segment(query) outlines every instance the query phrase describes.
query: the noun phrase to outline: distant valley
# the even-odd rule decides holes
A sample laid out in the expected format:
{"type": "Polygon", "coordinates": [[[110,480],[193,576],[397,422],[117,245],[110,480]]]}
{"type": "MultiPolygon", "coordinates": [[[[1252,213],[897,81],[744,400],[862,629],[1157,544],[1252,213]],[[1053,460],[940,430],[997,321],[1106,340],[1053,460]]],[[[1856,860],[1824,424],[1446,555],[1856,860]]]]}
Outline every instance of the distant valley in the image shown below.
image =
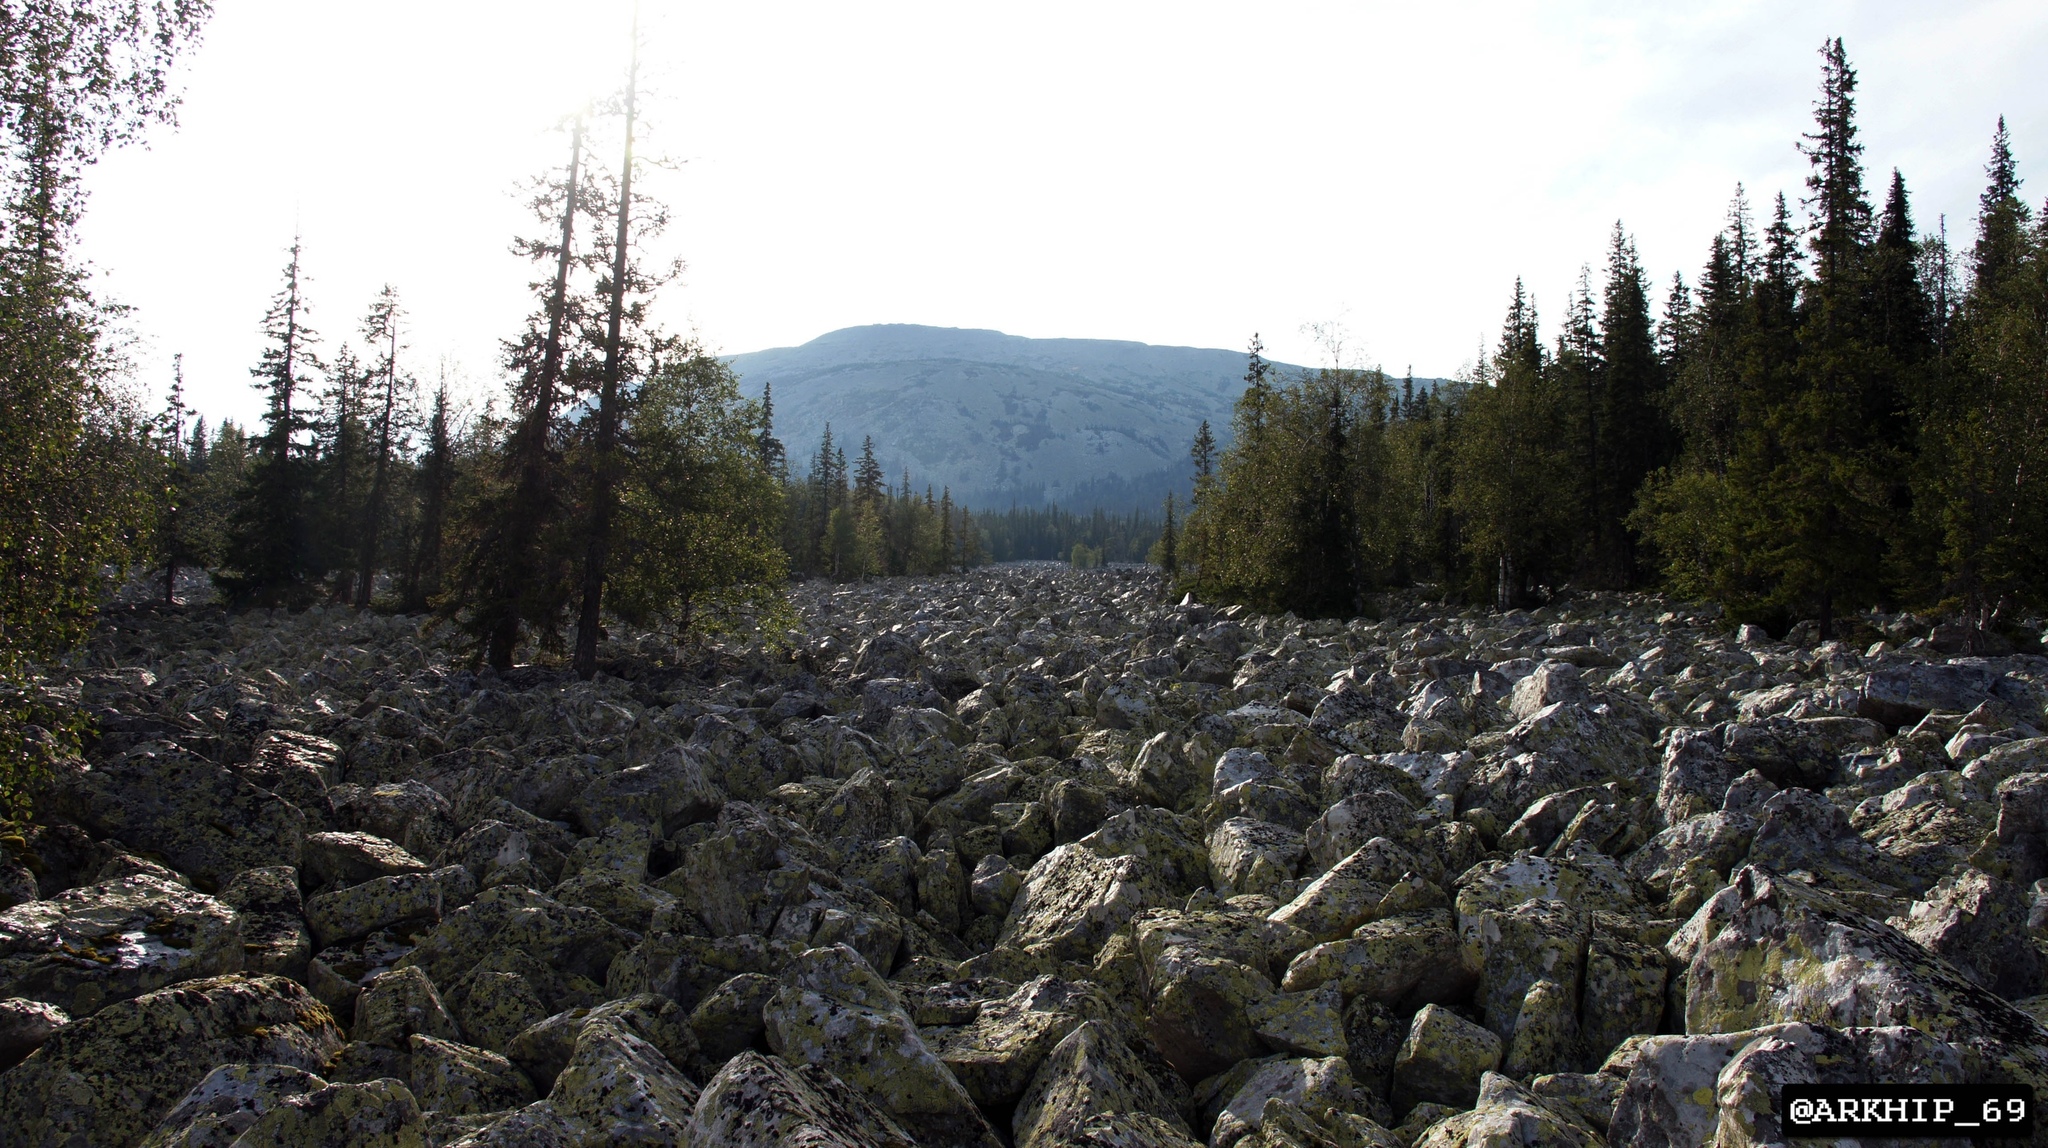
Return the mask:
{"type": "Polygon", "coordinates": [[[1074,509],[1152,507],[1170,490],[1186,490],[1190,476],[1187,448],[1204,418],[1220,439],[1227,439],[1233,405],[1243,390],[1243,351],[1160,346],[1113,340],[1023,338],[994,331],[905,325],[876,325],[838,330],[797,346],[731,356],[746,394],[757,397],[772,382],[776,432],[787,446],[793,472],[804,472],[827,424],[851,459],[865,436],[873,436],[878,458],[894,483],[907,466],[917,486],[949,487],[957,500],[980,509],[1054,502],[1074,509]]]}

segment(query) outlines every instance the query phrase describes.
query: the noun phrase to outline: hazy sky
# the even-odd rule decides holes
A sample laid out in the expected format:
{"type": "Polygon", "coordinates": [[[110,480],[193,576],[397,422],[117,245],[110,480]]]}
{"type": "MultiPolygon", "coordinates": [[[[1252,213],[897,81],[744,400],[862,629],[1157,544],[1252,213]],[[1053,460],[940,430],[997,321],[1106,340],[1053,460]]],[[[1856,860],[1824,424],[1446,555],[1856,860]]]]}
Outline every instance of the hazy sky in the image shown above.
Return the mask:
{"type": "MultiPolygon", "coordinates": [[[[1839,33],[1860,76],[1860,117],[1873,185],[1903,169],[1920,225],[1969,234],[1994,119],[2006,114],[2030,201],[2048,195],[2048,3],[2013,2],[1419,5],[1410,3],[644,4],[650,111],[643,151],[674,162],[642,178],[675,212],[667,243],[689,270],[662,300],[664,321],[728,353],[793,344],[850,324],[905,322],[1237,349],[1257,330],[1276,359],[1320,360],[1307,323],[1342,323],[1351,359],[1430,376],[1455,372],[1496,329],[1516,275],[1531,284],[1548,329],[1583,262],[1599,267],[1615,220],[1633,232],[1660,296],[1674,269],[1693,279],[1738,180],[1761,211],[1779,189],[1798,196],[1822,40],[1839,33]]],[[[561,118],[623,77],[630,3],[219,0],[201,47],[185,60],[182,124],[94,170],[83,245],[108,295],[132,306],[144,385],[159,393],[180,350],[194,402],[213,416],[253,417],[258,324],[296,226],[303,234],[315,321],[332,350],[387,280],[411,308],[411,365],[429,382],[446,361],[479,393],[498,385],[497,340],[518,330],[531,270],[507,246],[528,223],[517,189],[567,152],[561,118]]]]}

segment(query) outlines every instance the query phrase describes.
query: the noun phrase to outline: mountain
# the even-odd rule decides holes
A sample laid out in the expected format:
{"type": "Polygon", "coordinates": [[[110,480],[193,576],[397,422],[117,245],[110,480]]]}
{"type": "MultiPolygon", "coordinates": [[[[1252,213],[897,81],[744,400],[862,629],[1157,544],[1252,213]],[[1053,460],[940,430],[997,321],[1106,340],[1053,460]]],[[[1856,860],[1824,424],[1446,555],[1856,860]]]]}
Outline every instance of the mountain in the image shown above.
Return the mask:
{"type": "Polygon", "coordinates": [[[839,329],[799,346],[734,355],[729,359],[750,396],[773,384],[776,432],[787,446],[793,472],[805,472],[827,423],[850,457],[857,454],[863,436],[872,436],[878,458],[894,483],[907,466],[916,486],[949,487],[956,500],[979,509],[1054,501],[1073,508],[1155,506],[1169,489],[1185,491],[1189,482],[1188,447],[1201,420],[1207,419],[1220,440],[1228,436],[1233,404],[1243,389],[1245,353],[1108,340],[1023,338],[994,331],[890,324],[839,329]]]}

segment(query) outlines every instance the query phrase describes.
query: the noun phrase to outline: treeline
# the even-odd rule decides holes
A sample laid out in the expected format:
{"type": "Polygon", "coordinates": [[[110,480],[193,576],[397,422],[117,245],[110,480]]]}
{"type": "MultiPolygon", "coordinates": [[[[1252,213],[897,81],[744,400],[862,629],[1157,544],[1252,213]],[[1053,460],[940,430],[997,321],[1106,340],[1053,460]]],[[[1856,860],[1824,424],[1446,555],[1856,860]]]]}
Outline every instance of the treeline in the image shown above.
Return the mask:
{"type": "MultiPolygon", "coordinates": [[[[388,285],[328,360],[313,325],[296,241],[263,327],[267,345],[253,373],[268,402],[261,431],[206,444],[202,426],[170,440],[171,497],[162,514],[157,557],[172,595],[177,563],[205,565],[231,604],[298,607],[320,600],[436,614],[469,636],[481,661],[506,669],[520,651],[567,658],[584,677],[593,673],[605,618],[676,630],[756,623],[783,610],[782,491],[766,454],[767,410],[741,397],[734,373],[697,344],[660,331],[647,317],[652,298],[677,272],[645,255],[666,220],[665,210],[632,188],[636,90],[633,75],[607,116],[576,120],[565,165],[536,182],[531,205],[544,230],[513,245],[535,264],[534,307],[519,335],[503,343],[508,405],[459,418],[444,384],[425,397],[407,358],[405,310],[388,285]],[[591,137],[609,125],[622,159],[606,168],[591,137]]],[[[174,390],[170,418],[181,418],[180,395],[174,390]]]]}
{"type": "Polygon", "coordinates": [[[979,520],[988,537],[990,554],[995,561],[1041,560],[1065,560],[1078,566],[1144,562],[1160,535],[1160,518],[1145,512],[1112,513],[1098,508],[1085,516],[1053,505],[1040,508],[1013,506],[1001,513],[985,513],[979,520]]]}
{"type": "Polygon", "coordinates": [[[1253,347],[1231,448],[1219,453],[1205,424],[1192,451],[1197,472],[1192,511],[1167,560],[1197,595],[1319,615],[1360,612],[1372,591],[1426,580],[1466,599],[1508,609],[1569,588],[1662,587],[1715,600],[1773,628],[1810,618],[1827,634],[1843,613],[1888,603],[1963,613],[1981,638],[2048,598],[2048,426],[2048,225],[2023,202],[2003,119],[1994,136],[1973,246],[1952,252],[1943,227],[1917,232],[1903,177],[1895,170],[1874,205],[1855,124],[1856,77],[1837,39],[1826,45],[1815,127],[1800,146],[1812,165],[1798,216],[1779,194],[1760,228],[1740,190],[1695,286],[1675,276],[1653,318],[1651,287],[1628,237],[1617,224],[1599,293],[1583,274],[1552,340],[1541,337],[1535,304],[1517,283],[1496,349],[1467,379],[1431,392],[1404,395],[1379,371],[1324,370],[1281,380],[1253,347]]]}
{"type": "MultiPolygon", "coordinates": [[[[872,437],[865,438],[851,469],[828,424],[803,478],[782,477],[784,510],[781,537],[789,569],[798,575],[850,580],[877,576],[933,574],[987,562],[986,541],[974,515],[954,505],[949,489],[935,496],[928,484],[920,494],[907,470],[898,484],[890,484],[875,457],[872,437]]],[[[763,400],[762,453],[779,472],[786,471],[783,446],[772,436],[772,388],[766,389],[763,400]]]]}

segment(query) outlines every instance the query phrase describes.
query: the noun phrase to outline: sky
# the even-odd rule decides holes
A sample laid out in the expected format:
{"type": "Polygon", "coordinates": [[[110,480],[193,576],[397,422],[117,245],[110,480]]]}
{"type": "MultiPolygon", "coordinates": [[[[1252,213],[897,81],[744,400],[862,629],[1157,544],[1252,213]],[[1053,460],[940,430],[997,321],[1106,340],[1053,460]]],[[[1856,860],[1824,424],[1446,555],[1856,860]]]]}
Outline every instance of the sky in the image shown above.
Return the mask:
{"type": "MultiPolygon", "coordinates": [[[[656,304],[659,320],[725,354],[798,344],[842,326],[894,322],[1239,349],[1257,332],[1273,359],[1452,375],[1492,341],[1518,275],[1551,320],[1588,263],[1596,286],[1616,221],[1632,235],[1653,281],[1695,277],[1739,180],[1761,214],[1779,190],[1798,200],[1823,40],[1839,34],[1859,75],[1859,115],[1873,195],[1901,168],[1921,227],[1969,238],[1995,118],[2006,115],[2029,201],[2048,194],[2048,6],[2033,0],[1669,4],[1159,3],[642,3],[645,111],[640,181],[673,212],[657,252],[687,266],[656,304]]],[[[218,0],[200,45],[183,60],[180,122],[95,167],[80,243],[103,296],[129,306],[138,386],[160,395],[181,352],[190,402],[213,418],[254,419],[260,320],[299,233],[315,324],[331,356],[387,282],[410,312],[405,363],[428,385],[444,377],[473,404],[501,391],[497,344],[520,329],[536,271],[509,251],[514,234],[538,232],[522,189],[567,155],[566,117],[622,84],[634,11],[631,2],[218,0]]]]}

